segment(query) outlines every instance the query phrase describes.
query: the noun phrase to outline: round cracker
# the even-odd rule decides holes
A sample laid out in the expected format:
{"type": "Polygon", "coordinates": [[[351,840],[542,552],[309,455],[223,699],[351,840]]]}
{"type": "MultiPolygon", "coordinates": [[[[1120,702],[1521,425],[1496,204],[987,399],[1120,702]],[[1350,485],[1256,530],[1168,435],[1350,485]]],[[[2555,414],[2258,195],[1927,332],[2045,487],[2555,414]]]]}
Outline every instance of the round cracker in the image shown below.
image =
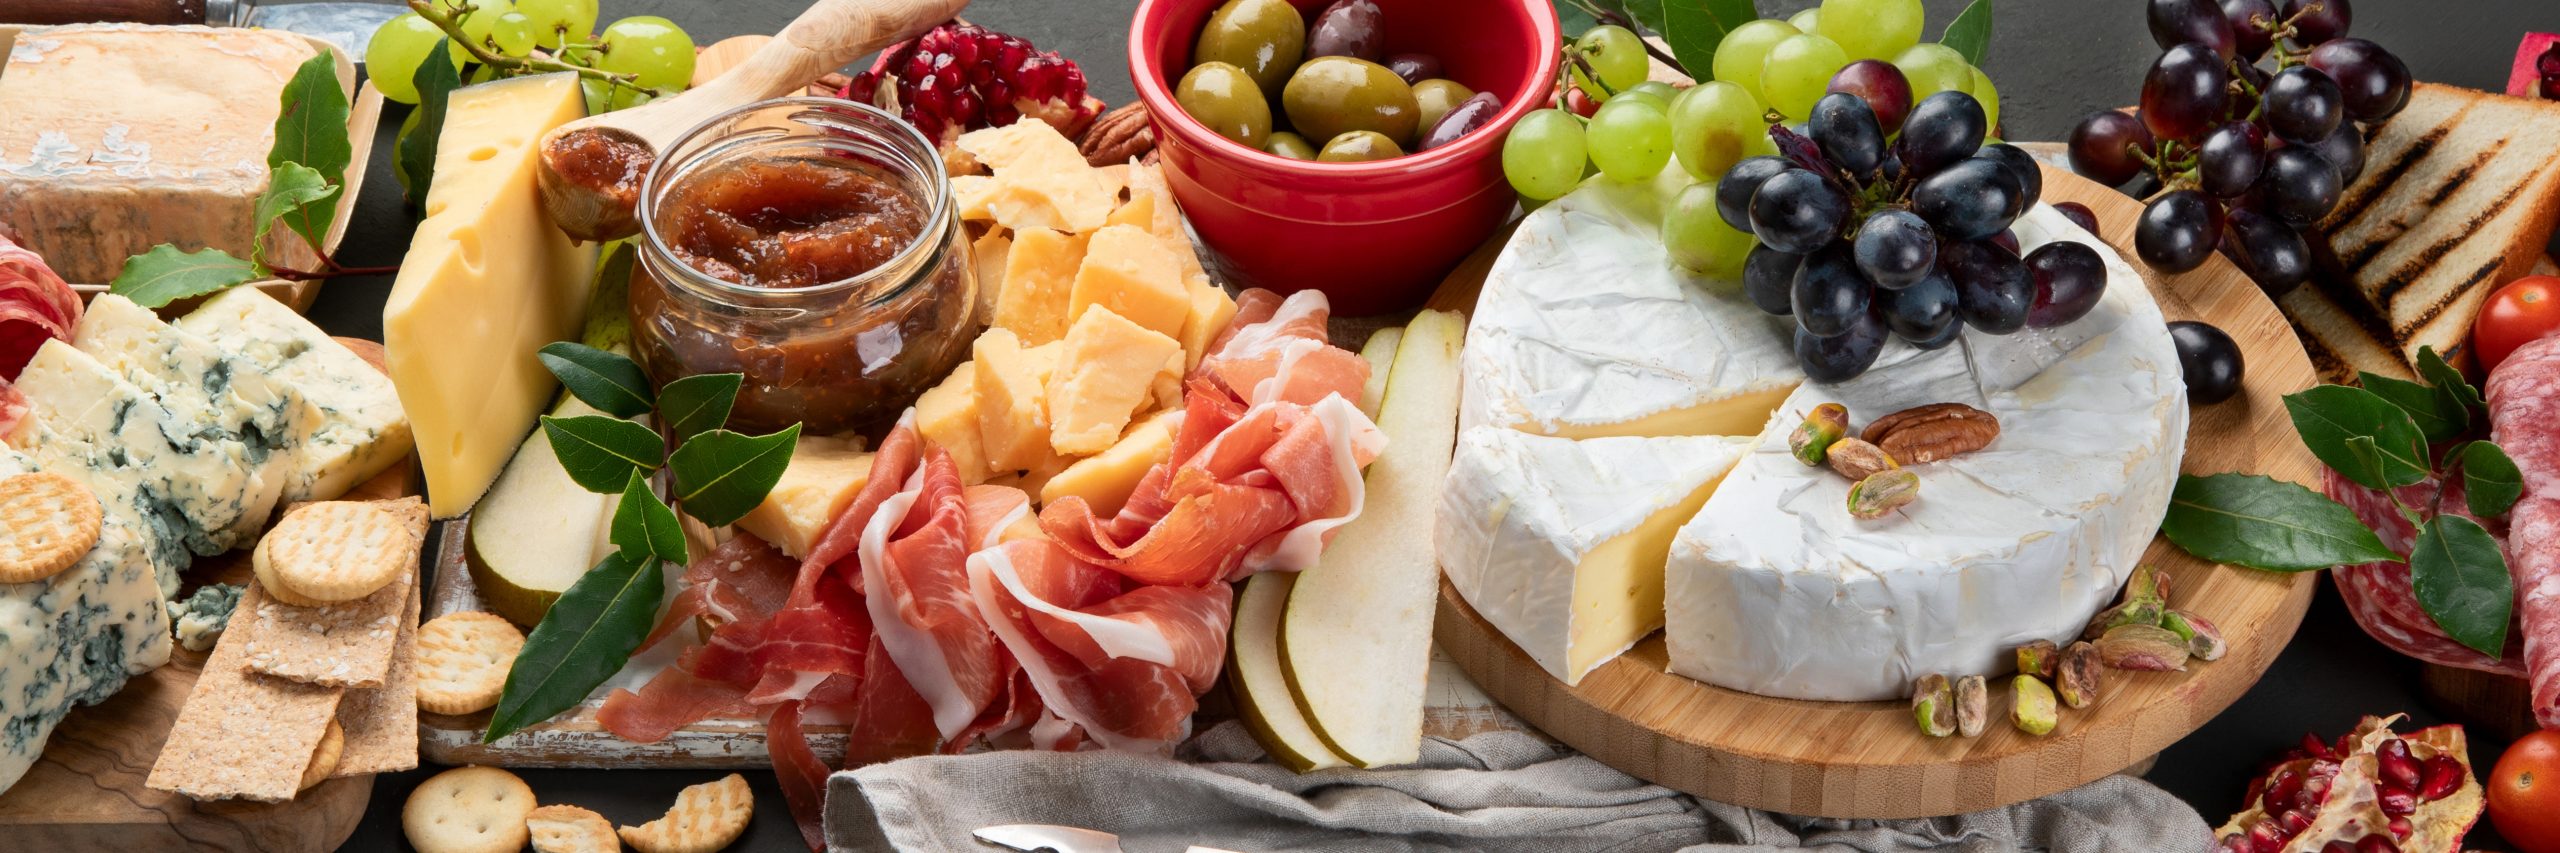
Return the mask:
{"type": "Polygon", "coordinates": [[[360,599],[387,585],[414,561],[414,544],[406,524],[397,516],[367,501],[328,501],[305,505],[287,514],[258,544],[265,557],[262,562],[271,572],[277,585],[303,598],[332,603],[360,599]]]}
{"type": "Polygon", "coordinates": [[[493,706],[499,698],[513,662],[525,643],[524,635],[504,618],[486,612],[464,611],[438,617],[420,626],[415,637],[415,673],[418,708],[431,713],[454,715],[472,713],[493,706]]]}
{"type": "Polygon", "coordinates": [[[0,583],[25,583],[43,580],[72,567],[97,544],[102,532],[102,508],[97,498],[85,485],[55,472],[26,473],[0,480],[0,583]]]}
{"type": "Polygon", "coordinates": [[[667,814],[642,826],[619,828],[622,841],[642,853],[712,853],[728,846],[742,836],[751,821],[754,802],[752,790],[742,776],[734,772],[718,780],[684,788],[667,814]]]}
{"type": "Polygon", "coordinates": [[[575,805],[555,804],[536,808],[526,819],[526,825],[531,837],[531,844],[536,853],[618,853],[622,846],[610,822],[596,812],[575,805]]]}
{"type": "Polygon", "coordinates": [[[343,757],[345,744],[344,729],[337,720],[332,719],[303,774],[297,790],[308,790],[326,779],[335,771],[343,757]]]}
{"type": "Polygon", "coordinates": [[[268,597],[284,604],[300,607],[315,607],[326,606],[326,602],[310,599],[294,592],[277,577],[270,563],[267,539],[263,538],[252,550],[251,562],[256,583],[268,597]]]}
{"type": "Polygon", "coordinates": [[[494,767],[468,766],[444,771],[420,783],[405,802],[402,812],[403,834],[420,853],[512,853],[523,848],[530,839],[525,818],[537,808],[536,795],[526,783],[511,773],[494,767]]]}

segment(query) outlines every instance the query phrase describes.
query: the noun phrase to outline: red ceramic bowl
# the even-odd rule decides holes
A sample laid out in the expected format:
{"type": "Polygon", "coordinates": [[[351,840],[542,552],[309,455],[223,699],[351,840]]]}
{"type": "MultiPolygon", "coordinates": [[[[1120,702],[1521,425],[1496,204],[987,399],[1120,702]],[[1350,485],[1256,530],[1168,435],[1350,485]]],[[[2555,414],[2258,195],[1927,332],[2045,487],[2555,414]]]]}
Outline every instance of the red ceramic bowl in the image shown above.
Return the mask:
{"type": "MultiPolygon", "coordinates": [[[[1490,125],[1440,149],[1388,160],[1359,163],[1318,163],[1277,157],[1226,139],[1188,116],[1174,99],[1173,86],[1187,69],[1199,30],[1223,0],[1142,0],[1130,37],[1130,66],[1138,94],[1150,110],[1168,183],[1192,225],[1234,284],[1290,292],[1312,288],[1326,293],[1336,314],[1355,316],[1399,311],[1419,305],[1449,270],[1500,227],[1517,201],[1500,168],[1502,139],[1513,122],[1547,102],[1558,66],[1559,24],[1549,0],[1381,0],[1390,52],[1426,52],[1442,59],[1448,77],[1477,90],[1499,92],[1506,106],[1490,125]]],[[[1310,19],[1332,0],[1290,0],[1310,19]]]]}

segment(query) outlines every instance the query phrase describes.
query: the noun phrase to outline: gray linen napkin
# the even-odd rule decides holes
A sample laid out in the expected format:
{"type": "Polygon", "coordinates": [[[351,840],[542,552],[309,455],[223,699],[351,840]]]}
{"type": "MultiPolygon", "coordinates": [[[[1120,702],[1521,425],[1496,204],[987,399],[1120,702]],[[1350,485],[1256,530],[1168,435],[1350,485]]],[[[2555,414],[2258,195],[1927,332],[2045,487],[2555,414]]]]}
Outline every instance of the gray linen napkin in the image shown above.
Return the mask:
{"type": "Polygon", "coordinates": [[[1110,752],[1005,752],[914,758],[835,774],[830,781],[824,822],[831,851],[967,851],[992,849],[969,834],[979,827],[1017,823],[1063,824],[1116,833],[1129,853],[1180,851],[1193,844],[1257,853],[1269,851],[1558,851],[1750,853],[1815,848],[1836,853],[2046,851],[2058,853],[2194,853],[2212,848],[2211,831],[2197,812],[2165,792],[2134,777],[2116,776],[2030,803],[1943,819],[1847,822],[1776,815],[1698,799],[1633,778],[1580,754],[1518,732],[1491,732],[1456,741],[1428,737],[1417,765],[1384,771],[1334,770],[1301,775],[1269,763],[1244,726],[1230,720],[1184,743],[1177,760],[1110,752]]]}

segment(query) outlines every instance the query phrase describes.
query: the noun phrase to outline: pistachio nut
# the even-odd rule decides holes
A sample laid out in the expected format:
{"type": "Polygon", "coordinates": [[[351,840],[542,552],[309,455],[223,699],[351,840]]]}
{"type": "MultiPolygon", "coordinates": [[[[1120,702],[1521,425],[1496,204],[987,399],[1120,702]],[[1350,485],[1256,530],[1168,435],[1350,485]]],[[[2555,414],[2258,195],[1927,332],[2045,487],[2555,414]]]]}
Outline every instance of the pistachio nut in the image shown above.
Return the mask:
{"type": "Polygon", "coordinates": [[[2052,676],[2060,651],[2056,644],[2047,640],[2037,640],[2015,649],[2016,667],[2019,673],[2047,677],[2052,676]]]}
{"type": "Polygon", "coordinates": [[[1917,474],[1907,469],[1896,468],[1873,474],[1860,480],[1849,489],[1846,502],[1850,516],[1863,520],[1872,520],[1881,518],[1915,501],[1917,497],[1920,483],[1917,474]]]}
{"type": "Polygon", "coordinates": [[[1824,465],[1829,447],[1847,433],[1847,412],[1844,405],[1837,403],[1825,403],[1816,406],[1789,436],[1788,442],[1793,456],[1809,468],[1824,465]]]}
{"type": "Polygon", "coordinates": [[[2162,627],[2186,639],[2190,655],[2197,659],[2210,662],[2220,658],[2227,652],[2227,642],[2216,625],[2199,616],[2179,610],[2168,610],[2163,613],[2162,627]]]}
{"type": "Polygon", "coordinates": [[[2053,678],[2057,695],[2066,706],[2076,709],[2086,708],[2093,704],[2099,692],[2101,681],[2102,663],[2095,645],[2085,640],[2073,643],[2061,652],[2053,678]]]}
{"type": "Polygon", "coordinates": [[[2030,675],[2018,675],[2013,680],[2012,721],[2014,726],[2024,733],[2040,736],[2051,733],[2058,723],[2058,710],[2054,693],[2042,680],[2030,675]]]}
{"type": "Polygon", "coordinates": [[[1914,717],[1922,733],[1930,737],[1945,737],[1956,732],[1957,716],[1951,685],[1945,675],[1932,673],[1921,677],[1916,682],[1912,698],[1914,717]]]}
{"type": "Polygon", "coordinates": [[[1954,685],[1955,711],[1958,733],[1966,737],[1980,736],[1986,727],[1988,710],[1987,684],[1983,675],[1966,675],[1957,679],[1954,685]]]}
{"type": "Polygon", "coordinates": [[[2107,666],[2118,669],[2142,671],[2183,671],[2190,653],[2188,642],[2173,631],[2153,625],[2127,624],[2108,629],[2095,643],[2100,660],[2107,666]]]}

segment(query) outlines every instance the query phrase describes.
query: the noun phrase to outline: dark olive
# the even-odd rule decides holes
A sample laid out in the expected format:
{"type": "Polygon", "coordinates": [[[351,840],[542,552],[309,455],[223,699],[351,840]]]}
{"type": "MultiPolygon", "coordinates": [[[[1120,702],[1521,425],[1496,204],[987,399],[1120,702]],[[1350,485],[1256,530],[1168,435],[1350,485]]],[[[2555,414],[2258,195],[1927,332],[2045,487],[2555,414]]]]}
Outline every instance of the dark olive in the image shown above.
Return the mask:
{"type": "Polygon", "coordinates": [[[1387,61],[1386,65],[1409,83],[1418,83],[1425,80],[1444,76],[1444,69],[1440,60],[1434,55],[1419,53],[1401,53],[1393,56],[1387,61]]]}
{"type": "Polygon", "coordinates": [[[1306,32],[1305,22],[1295,7],[1285,0],[1228,0],[1213,13],[1197,39],[1192,59],[1194,65],[1222,61],[1246,70],[1263,92],[1277,92],[1302,58],[1306,32]]]}
{"type": "Polygon", "coordinates": [[[1306,37],[1307,57],[1346,56],[1373,62],[1383,62],[1386,58],[1384,51],[1383,13],[1376,0],[1338,0],[1319,14],[1306,37]]]}
{"type": "Polygon", "coordinates": [[[1495,116],[1501,112],[1503,104],[1498,94],[1491,92],[1482,92],[1474,95],[1449,112],[1427,130],[1416,150],[1427,151],[1446,145],[1490,123],[1495,116]]]}
{"type": "Polygon", "coordinates": [[[1316,159],[1323,162],[1358,162],[1380,160],[1403,156],[1405,152],[1391,139],[1375,131],[1352,131],[1339,135],[1330,141],[1316,159]]]}
{"type": "Polygon", "coordinates": [[[1312,59],[1298,67],[1283,91],[1283,105],[1292,129],[1310,139],[1331,139],[1349,131],[1377,131],[1392,140],[1411,140],[1420,126],[1419,107],[1410,86],[1385,67],[1369,61],[1343,56],[1329,56],[1312,59]]]}
{"type": "Polygon", "coordinates": [[[1476,93],[1463,85],[1447,79],[1429,79],[1413,86],[1412,92],[1419,110],[1418,127],[1426,130],[1435,126],[1441,118],[1476,93]]]}

